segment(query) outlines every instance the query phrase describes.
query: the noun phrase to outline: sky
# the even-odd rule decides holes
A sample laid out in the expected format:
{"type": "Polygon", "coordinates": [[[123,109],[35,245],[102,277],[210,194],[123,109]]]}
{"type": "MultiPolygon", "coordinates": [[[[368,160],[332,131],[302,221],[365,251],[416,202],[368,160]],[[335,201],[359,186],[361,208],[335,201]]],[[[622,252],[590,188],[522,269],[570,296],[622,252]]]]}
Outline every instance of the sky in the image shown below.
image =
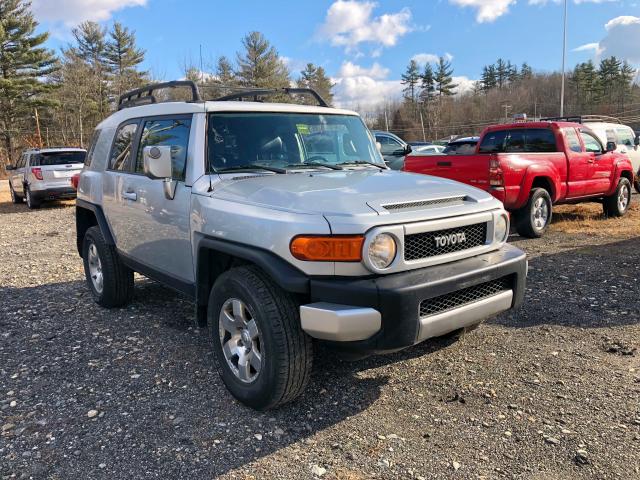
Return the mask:
{"type": "MultiPolygon", "coordinates": [[[[71,29],[84,20],[98,21],[107,27],[117,20],[135,31],[140,46],[146,50],[145,68],[156,78],[166,80],[183,78],[186,65],[199,65],[201,48],[205,71],[222,54],[234,59],[243,36],[254,29],[262,32],[285,60],[296,79],[307,61],[323,66],[334,82],[335,104],[346,107],[365,109],[401,97],[400,77],[412,57],[422,65],[443,55],[451,61],[460,91],[471,88],[480,75],[483,67],[500,57],[519,65],[526,61],[536,71],[559,71],[562,63],[562,0],[396,0],[392,1],[340,0],[249,0],[229,2],[212,0],[31,0],[35,16],[40,23],[39,30],[50,31],[49,47],[58,51],[72,40],[71,29]]],[[[640,69],[640,0],[568,0],[567,65],[571,69],[576,63],[615,55],[640,69]]]]}

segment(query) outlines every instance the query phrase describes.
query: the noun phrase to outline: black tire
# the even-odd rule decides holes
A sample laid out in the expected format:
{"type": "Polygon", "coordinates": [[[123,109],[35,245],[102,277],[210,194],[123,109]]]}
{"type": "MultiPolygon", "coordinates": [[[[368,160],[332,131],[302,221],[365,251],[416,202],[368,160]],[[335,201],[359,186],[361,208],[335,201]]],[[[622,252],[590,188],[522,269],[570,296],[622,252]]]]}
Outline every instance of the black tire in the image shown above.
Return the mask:
{"type": "Polygon", "coordinates": [[[41,201],[34,198],[28,186],[24,187],[25,194],[25,198],[27,206],[30,209],[36,209],[40,208],[41,204],[41,201]]]}
{"type": "Polygon", "coordinates": [[[132,298],[134,286],[133,271],[124,265],[119,257],[115,246],[106,244],[99,227],[90,227],[86,232],[83,241],[83,260],[86,279],[90,290],[96,303],[107,308],[122,307],[132,298]],[[102,287],[101,291],[94,285],[89,262],[91,245],[95,246],[99,260],[102,277],[102,287]]]}
{"type": "Polygon", "coordinates": [[[603,203],[603,208],[605,216],[610,217],[621,217],[625,215],[631,202],[631,183],[627,178],[621,177],[613,195],[604,198],[603,203]]]}
{"type": "Polygon", "coordinates": [[[640,180],[637,179],[634,183],[634,187],[637,193],[640,193],[640,180]]]}
{"type": "Polygon", "coordinates": [[[515,226],[517,233],[521,236],[528,238],[539,238],[543,236],[551,222],[552,218],[552,200],[547,190],[543,188],[534,188],[531,192],[527,204],[521,209],[514,213],[515,226]],[[540,206],[544,205],[542,212],[546,212],[546,222],[542,221],[540,206]]]}
{"type": "Polygon", "coordinates": [[[10,185],[9,183],[11,199],[13,204],[19,204],[23,203],[23,198],[18,195],[17,194],[10,182],[10,185]]]}
{"type": "Polygon", "coordinates": [[[231,269],[219,276],[211,290],[208,307],[208,325],[210,337],[217,360],[219,374],[232,395],[245,405],[258,410],[266,410],[278,407],[297,398],[304,390],[309,380],[312,365],[313,355],[311,338],[301,330],[298,305],[294,298],[270,280],[264,272],[255,266],[242,266],[231,269]],[[232,369],[233,358],[227,361],[223,349],[223,341],[231,343],[231,339],[226,332],[221,339],[220,323],[223,307],[227,308],[232,299],[241,301],[246,309],[247,318],[256,323],[259,333],[260,369],[243,381],[232,369]]]}

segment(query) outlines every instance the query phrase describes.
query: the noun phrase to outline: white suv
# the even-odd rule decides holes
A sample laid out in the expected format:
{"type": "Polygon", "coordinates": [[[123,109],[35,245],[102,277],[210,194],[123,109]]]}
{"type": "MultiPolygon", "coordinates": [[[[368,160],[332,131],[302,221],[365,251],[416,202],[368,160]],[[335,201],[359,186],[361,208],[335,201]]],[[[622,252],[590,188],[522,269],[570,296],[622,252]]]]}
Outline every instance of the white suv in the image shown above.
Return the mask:
{"type": "Polygon", "coordinates": [[[509,231],[508,215],[500,202],[484,191],[449,180],[394,171],[386,167],[370,131],[356,113],[329,107],[316,92],[306,89],[250,90],[204,102],[193,82],[183,81],[149,86],[123,95],[118,111],[98,125],[79,181],[76,205],[77,248],[83,259],[88,286],[99,306],[122,307],[132,296],[135,270],[193,298],[197,323],[208,328],[222,379],[235,398],[259,410],[274,407],[298,397],[311,375],[313,340],[325,342],[336,349],[361,355],[393,351],[463,328],[471,328],[487,318],[522,304],[527,266],[525,253],[506,243],[509,231]],[[154,90],[187,86],[192,89],[192,100],[158,103],[154,90]],[[303,94],[314,95],[319,106],[240,100],[303,94]]]}
{"type": "Polygon", "coordinates": [[[26,150],[15,165],[5,167],[9,174],[9,183],[11,196],[13,203],[21,203],[25,200],[29,209],[38,208],[44,200],[69,199],[76,197],[76,191],[73,187],[71,181],[72,176],[82,170],[87,151],[79,148],[73,148],[55,147],[57,148],[34,149],[26,150]]]}

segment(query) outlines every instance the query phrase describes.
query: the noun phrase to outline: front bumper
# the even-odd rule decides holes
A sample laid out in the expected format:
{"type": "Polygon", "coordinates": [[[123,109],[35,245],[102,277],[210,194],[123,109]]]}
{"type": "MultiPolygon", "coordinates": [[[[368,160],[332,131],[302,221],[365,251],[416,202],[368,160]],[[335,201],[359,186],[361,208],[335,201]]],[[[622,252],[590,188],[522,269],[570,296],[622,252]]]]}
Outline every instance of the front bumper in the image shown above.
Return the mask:
{"type": "Polygon", "coordinates": [[[77,194],[76,190],[70,187],[58,187],[54,188],[50,188],[39,190],[32,190],[31,194],[34,199],[41,200],[71,199],[76,198],[77,194]]]}
{"type": "Polygon", "coordinates": [[[328,341],[338,347],[350,351],[370,353],[379,353],[402,349],[432,337],[439,336],[461,328],[477,324],[490,317],[520,305],[523,300],[527,270],[526,254],[515,247],[506,244],[499,250],[450,263],[394,274],[369,278],[313,278],[310,282],[311,303],[300,308],[302,328],[312,336],[328,341]]]}

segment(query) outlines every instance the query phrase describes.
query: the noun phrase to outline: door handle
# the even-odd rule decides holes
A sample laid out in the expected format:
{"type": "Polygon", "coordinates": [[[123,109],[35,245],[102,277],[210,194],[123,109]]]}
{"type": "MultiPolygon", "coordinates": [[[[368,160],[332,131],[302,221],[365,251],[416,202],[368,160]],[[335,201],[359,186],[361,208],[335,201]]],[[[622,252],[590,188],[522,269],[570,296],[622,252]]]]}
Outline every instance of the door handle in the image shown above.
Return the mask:
{"type": "Polygon", "coordinates": [[[134,201],[137,201],[137,196],[136,192],[131,191],[127,191],[122,193],[123,198],[134,201]]]}
{"type": "Polygon", "coordinates": [[[437,166],[450,166],[452,165],[451,161],[438,161],[437,164],[437,166]]]}

